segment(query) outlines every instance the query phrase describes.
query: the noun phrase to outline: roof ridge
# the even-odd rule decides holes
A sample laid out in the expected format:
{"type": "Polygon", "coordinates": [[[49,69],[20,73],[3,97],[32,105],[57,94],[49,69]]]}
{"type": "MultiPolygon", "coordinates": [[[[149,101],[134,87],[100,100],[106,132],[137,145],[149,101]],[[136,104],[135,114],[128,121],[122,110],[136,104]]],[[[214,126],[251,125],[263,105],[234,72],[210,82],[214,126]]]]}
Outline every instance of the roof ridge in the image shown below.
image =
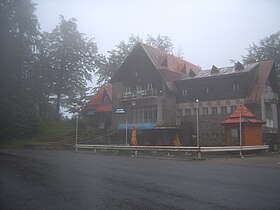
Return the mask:
{"type": "Polygon", "coordinates": [[[159,69],[163,68],[159,65],[158,61],[159,62],[157,57],[163,56],[167,56],[167,61],[173,64],[172,65],[172,66],[167,65],[167,69],[170,71],[176,72],[181,74],[183,73],[176,69],[176,68],[179,63],[185,65],[183,64],[188,64],[188,66],[192,66],[191,67],[194,71],[198,71],[198,66],[180,57],[176,56],[173,54],[169,53],[157,48],[141,42],[138,42],[138,46],[139,44],[144,50],[152,62],[154,66],[158,69],[159,69]],[[153,51],[155,53],[153,53],[149,51],[153,51]],[[176,65],[176,66],[173,65],[177,64],[176,65]]]}

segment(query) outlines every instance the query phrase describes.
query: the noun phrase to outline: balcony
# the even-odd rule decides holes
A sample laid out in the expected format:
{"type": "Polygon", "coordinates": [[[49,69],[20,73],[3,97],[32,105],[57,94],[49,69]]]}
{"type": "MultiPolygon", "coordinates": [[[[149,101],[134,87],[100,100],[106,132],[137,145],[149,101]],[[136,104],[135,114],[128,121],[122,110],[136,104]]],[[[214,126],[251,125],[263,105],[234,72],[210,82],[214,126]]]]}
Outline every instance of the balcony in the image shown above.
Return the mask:
{"type": "Polygon", "coordinates": [[[140,90],[136,91],[136,90],[129,92],[123,92],[121,98],[122,100],[135,99],[147,98],[152,97],[156,97],[158,96],[158,92],[157,89],[152,89],[150,90],[140,90]]]}

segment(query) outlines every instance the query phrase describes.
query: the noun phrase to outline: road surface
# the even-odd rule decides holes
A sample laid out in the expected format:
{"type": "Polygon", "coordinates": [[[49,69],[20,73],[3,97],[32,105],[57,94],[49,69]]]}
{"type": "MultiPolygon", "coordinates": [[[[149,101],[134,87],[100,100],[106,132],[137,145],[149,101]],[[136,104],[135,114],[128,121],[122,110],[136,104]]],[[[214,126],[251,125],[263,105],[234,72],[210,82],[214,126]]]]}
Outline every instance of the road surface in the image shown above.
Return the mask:
{"type": "Polygon", "coordinates": [[[161,160],[152,158],[140,158],[121,156],[95,154],[82,152],[63,151],[3,150],[0,153],[0,164],[1,168],[0,177],[0,209],[77,209],[108,209],[112,210],[121,209],[146,210],[151,209],[165,210],[176,209],[269,209],[280,209],[280,156],[221,159],[198,161],[161,160]]]}

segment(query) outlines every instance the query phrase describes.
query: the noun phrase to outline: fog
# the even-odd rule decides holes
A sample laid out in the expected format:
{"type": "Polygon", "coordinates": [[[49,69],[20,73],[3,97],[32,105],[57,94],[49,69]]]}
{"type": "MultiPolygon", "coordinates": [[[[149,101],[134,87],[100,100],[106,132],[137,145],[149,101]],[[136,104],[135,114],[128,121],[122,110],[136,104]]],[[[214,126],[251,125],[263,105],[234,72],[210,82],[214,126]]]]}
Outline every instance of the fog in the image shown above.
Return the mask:
{"type": "Polygon", "coordinates": [[[148,34],[155,36],[159,34],[168,36],[172,39],[174,46],[174,55],[179,48],[183,48],[183,57],[205,69],[209,68],[214,64],[219,67],[227,66],[231,64],[229,59],[242,60],[241,55],[246,55],[246,49],[250,44],[259,42],[259,40],[274,33],[280,29],[280,1],[276,0],[229,0],[225,1],[219,0],[195,0],[191,1],[181,0],[133,0],[120,0],[116,1],[112,0],[34,0],[37,5],[37,13],[42,30],[47,31],[52,30],[59,21],[59,14],[63,15],[67,19],[75,16],[80,31],[89,37],[94,38],[100,52],[104,54],[111,49],[122,40],[126,41],[131,34],[140,36],[144,38],[148,34]]]}

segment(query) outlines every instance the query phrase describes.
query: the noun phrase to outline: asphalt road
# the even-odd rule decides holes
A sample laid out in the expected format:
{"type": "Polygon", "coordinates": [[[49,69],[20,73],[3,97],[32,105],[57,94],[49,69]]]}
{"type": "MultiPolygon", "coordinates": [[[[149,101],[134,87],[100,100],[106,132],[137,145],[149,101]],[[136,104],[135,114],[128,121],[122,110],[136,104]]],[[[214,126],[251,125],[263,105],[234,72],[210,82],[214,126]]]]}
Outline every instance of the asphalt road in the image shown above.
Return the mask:
{"type": "Polygon", "coordinates": [[[101,209],[130,209],[134,210],[155,209],[165,210],[176,209],[263,209],[267,210],[280,209],[280,156],[222,159],[216,159],[200,161],[193,161],[161,160],[152,158],[141,158],[83,153],[77,153],[70,151],[35,151],[29,150],[5,151],[1,150],[0,155],[0,205],[1,209],[101,209]]]}

